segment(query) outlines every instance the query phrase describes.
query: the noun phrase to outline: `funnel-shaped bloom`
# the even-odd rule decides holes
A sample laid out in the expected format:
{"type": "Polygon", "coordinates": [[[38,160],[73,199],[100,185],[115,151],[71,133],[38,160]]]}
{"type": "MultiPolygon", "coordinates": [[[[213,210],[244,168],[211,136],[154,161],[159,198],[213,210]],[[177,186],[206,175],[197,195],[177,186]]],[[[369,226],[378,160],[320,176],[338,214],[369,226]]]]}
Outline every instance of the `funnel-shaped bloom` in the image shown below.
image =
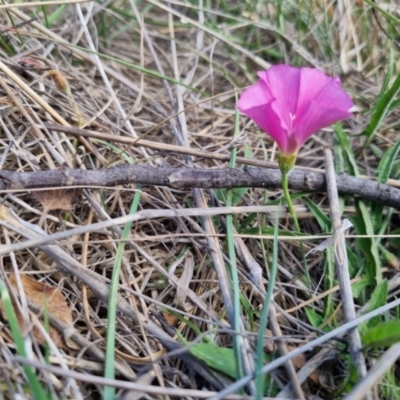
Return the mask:
{"type": "Polygon", "coordinates": [[[258,72],[260,80],[253,86],[243,92],[238,103],[238,109],[252,119],[255,123],[275,140],[280,150],[280,156],[294,159],[303,143],[315,132],[351,115],[350,110],[353,104],[351,99],[341,88],[339,79],[327,76],[320,70],[309,68],[296,68],[285,65],[271,66],[267,71],[258,72]]]}

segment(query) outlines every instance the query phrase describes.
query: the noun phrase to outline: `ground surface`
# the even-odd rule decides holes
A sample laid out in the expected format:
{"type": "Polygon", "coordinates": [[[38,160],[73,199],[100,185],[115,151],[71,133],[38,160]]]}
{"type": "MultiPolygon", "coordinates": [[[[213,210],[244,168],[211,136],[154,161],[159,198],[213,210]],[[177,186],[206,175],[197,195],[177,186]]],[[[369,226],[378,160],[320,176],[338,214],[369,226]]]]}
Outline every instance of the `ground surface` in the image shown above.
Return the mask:
{"type": "MultiPolygon", "coordinates": [[[[52,170],[60,173],[51,191],[40,173],[29,186],[20,174],[12,182],[2,175],[0,273],[15,306],[7,309],[7,291],[2,284],[2,323],[0,331],[1,398],[71,398],[75,399],[208,398],[256,370],[255,359],[272,368],[265,377],[232,390],[230,397],[342,398],[361,382],[371,398],[399,399],[398,352],[399,312],[396,306],[359,326],[361,334],[349,339],[343,326],[353,312],[359,317],[395,300],[398,289],[399,219],[397,210],[356,196],[341,196],[335,210],[354,225],[339,251],[347,251],[349,276],[343,278],[347,292],[339,289],[332,245],[310,251],[332,235],[331,207],[325,190],[313,194],[307,190],[292,192],[301,232],[297,231],[276,186],[225,189],[223,178],[220,189],[183,188],[164,177],[157,183],[157,171],[139,183],[122,166],[157,167],[160,175],[170,168],[198,169],[276,167],[277,149],[272,140],[235,109],[240,90],[256,81],[256,72],[278,63],[317,68],[338,77],[358,108],[351,119],[315,134],[302,148],[296,164],[309,174],[326,170],[324,147],[333,150],[336,171],[399,187],[400,163],[398,156],[398,87],[400,8],[384,0],[377,5],[367,0],[313,1],[122,1],[86,2],[58,1],[51,5],[0,4],[0,164],[3,171],[23,172],[52,170]],[[102,171],[117,166],[123,170],[105,186],[104,175],[92,179],[82,173],[79,188],[68,174],[71,169],[102,171]],[[362,344],[363,352],[354,368],[350,354],[362,344]],[[308,350],[284,364],[282,355],[303,349],[308,350]],[[267,327],[263,321],[262,310],[269,310],[267,327]],[[365,375],[373,366],[379,371],[377,376],[365,375]],[[273,295],[267,291],[276,273],[273,295]],[[339,327],[331,339],[323,335],[339,327]]],[[[354,392],[352,399],[364,397],[365,393],[354,392]]]]}

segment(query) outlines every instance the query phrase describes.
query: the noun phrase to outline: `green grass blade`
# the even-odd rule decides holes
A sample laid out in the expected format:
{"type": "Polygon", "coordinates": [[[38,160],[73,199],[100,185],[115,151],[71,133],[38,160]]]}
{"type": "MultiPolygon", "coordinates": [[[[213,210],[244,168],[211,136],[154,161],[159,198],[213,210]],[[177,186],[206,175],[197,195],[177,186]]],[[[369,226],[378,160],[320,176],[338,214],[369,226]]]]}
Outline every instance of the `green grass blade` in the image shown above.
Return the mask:
{"type": "Polygon", "coordinates": [[[378,172],[377,181],[381,183],[385,184],[389,178],[391,174],[393,167],[398,160],[398,155],[400,148],[400,139],[396,144],[389,148],[385,153],[379,164],[378,168],[378,172]]]}
{"type": "Polygon", "coordinates": [[[362,134],[366,136],[365,142],[360,152],[361,153],[368,146],[377,130],[378,130],[386,116],[390,110],[390,107],[400,90],[400,73],[396,79],[391,88],[382,96],[378,99],[376,103],[369,123],[362,134]]]}
{"type": "Polygon", "coordinates": [[[334,124],[334,130],[336,137],[343,152],[343,155],[346,161],[349,172],[353,176],[358,176],[359,174],[357,164],[357,162],[350,144],[349,138],[343,130],[340,124],[334,124]]]}
{"type": "MultiPolygon", "coordinates": [[[[378,172],[377,181],[381,183],[385,184],[391,176],[392,172],[395,167],[398,160],[398,155],[400,148],[400,140],[395,145],[388,149],[382,157],[378,167],[378,172]]],[[[384,222],[387,226],[390,222],[390,214],[387,214],[388,220],[383,221],[383,217],[384,215],[383,211],[384,207],[381,203],[374,202],[371,207],[371,218],[373,222],[374,232],[378,233],[379,231],[383,233],[382,229],[385,229],[384,222]]]]}
{"type": "Polygon", "coordinates": [[[390,54],[389,65],[388,70],[383,83],[380,90],[378,97],[374,106],[372,109],[372,113],[375,109],[375,106],[380,103],[381,100],[384,95],[387,91],[394,72],[395,63],[393,51],[392,50],[390,54]]]}
{"type": "Polygon", "coordinates": [[[263,372],[262,374],[263,360],[264,334],[266,329],[270,305],[271,305],[274,287],[277,274],[278,254],[278,236],[279,216],[279,212],[277,212],[274,228],[273,254],[270,274],[270,278],[261,316],[256,351],[256,369],[255,373],[256,391],[256,400],[261,400],[263,396],[263,372]]]}
{"type": "MultiPolygon", "coordinates": [[[[26,358],[27,356],[23,339],[18,321],[8,292],[5,283],[0,279],[0,294],[4,309],[6,315],[8,320],[17,351],[19,355],[26,358]]],[[[30,388],[36,400],[49,399],[47,395],[45,390],[41,384],[36,374],[35,369],[31,366],[25,365],[23,369],[29,382],[30,388]]]]}
{"type": "MultiPolygon", "coordinates": [[[[115,345],[116,323],[116,318],[117,300],[119,279],[123,255],[125,246],[125,242],[123,241],[119,243],[114,263],[110,287],[108,306],[108,314],[107,316],[108,324],[107,328],[105,369],[104,378],[115,379],[115,345]]],[[[103,396],[103,400],[115,400],[115,387],[105,386],[103,396]]],[[[130,210],[129,215],[130,215],[136,212],[139,204],[141,193],[139,189],[135,194],[130,210]]],[[[129,236],[133,222],[129,222],[124,227],[121,237],[122,240],[126,240],[129,236]]]]}
{"type": "Polygon", "coordinates": [[[389,21],[395,25],[400,26],[400,19],[397,18],[392,14],[386,11],[377,5],[374,1],[370,0],[365,0],[369,5],[375,9],[380,13],[386,17],[389,21]]]}
{"type": "Polygon", "coordinates": [[[53,26],[63,15],[65,12],[67,8],[67,6],[66,4],[62,4],[54,10],[51,14],[47,16],[47,23],[49,28],[53,26]]]}
{"type": "MultiPolygon", "coordinates": [[[[239,379],[244,376],[244,372],[242,360],[242,352],[241,341],[239,335],[241,331],[240,323],[241,319],[240,291],[239,278],[237,270],[237,264],[234,239],[233,215],[227,215],[226,220],[227,240],[229,257],[230,271],[232,281],[234,301],[234,329],[235,333],[234,342],[234,350],[236,362],[236,378],[239,379]]],[[[234,197],[232,188],[227,191],[226,207],[232,207],[234,197]]],[[[235,168],[236,160],[237,151],[235,146],[231,152],[230,162],[229,164],[230,168],[235,168]]],[[[238,133],[240,128],[239,123],[239,114],[237,110],[235,115],[234,138],[238,133]]]]}
{"type": "MultiPolygon", "coordinates": [[[[379,252],[376,240],[372,237],[367,238],[360,238],[356,240],[362,252],[364,253],[368,277],[372,279],[378,284],[382,279],[381,266],[379,256],[379,252]]],[[[366,205],[363,201],[360,200],[356,202],[356,207],[359,215],[351,219],[356,229],[358,235],[368,235],[373,236],[374,234],[373,226],[371,218],[371,214],[366,205]]]]}

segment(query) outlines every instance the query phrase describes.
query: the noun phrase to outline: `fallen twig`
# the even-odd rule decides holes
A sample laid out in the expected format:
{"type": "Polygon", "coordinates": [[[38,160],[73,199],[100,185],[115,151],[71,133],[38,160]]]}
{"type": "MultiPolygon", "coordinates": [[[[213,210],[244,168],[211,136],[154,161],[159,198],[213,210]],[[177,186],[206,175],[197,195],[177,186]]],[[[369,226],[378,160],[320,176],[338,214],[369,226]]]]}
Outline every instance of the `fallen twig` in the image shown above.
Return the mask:
{"type": "MultiPolygon", "coordinates": [[[[175,168],[163,167],[159,168],[139,165],[120,165],[115,167],[99,170],[88,170],[64,168],[55,170],[28,172],[20,172],[4,170],[0,170],[0,191],[36,189],[41,188],[72,187],[111,187],[120,185],[136,183],[157,186],[167,186],[177,188],[225,188],[248,187],[281,188],[281,174],[279,170],[267,168],[203,169],[175,168]]],[[[336,176],[338,190],[340,194],[354,196],[369,200],[375,201],[400,210],[400,189],[369,180],[350,176],[345,174],[341,174],[336,176]]],[[[324,173],[300,170],[294,169],[289,176],[289,189],[311,192],[326,192],[326,179],[324,173]]]]}

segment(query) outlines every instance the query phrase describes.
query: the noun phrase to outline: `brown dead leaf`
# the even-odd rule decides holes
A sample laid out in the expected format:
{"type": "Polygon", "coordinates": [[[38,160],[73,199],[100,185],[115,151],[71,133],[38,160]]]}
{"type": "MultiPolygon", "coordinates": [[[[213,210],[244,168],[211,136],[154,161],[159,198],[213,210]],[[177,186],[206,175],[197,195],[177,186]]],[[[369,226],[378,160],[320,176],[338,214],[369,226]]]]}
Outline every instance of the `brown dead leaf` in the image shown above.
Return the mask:
{"type": "Polygon", "coordinates": [[[70,87],[67,80],[61,72],[56,70],[50,70],[49,73],[52,78],[57,86],[59,90],[65,94],[69,94],[70,92],[70,87]]]}
{"type": "MultiPolygon", "coordinates": [[[[305,364],[306,362],[306,358],[304,353],[292,358],[292,362],[295,369],[297,371],[302,368],[305,364]]],[[[292,352],[292,351],[297,349],[298,347],[290,345],[287,345],[287,348],[288,352],[292,352]]]]}
{"type": "Polygon", "coordinates": [[[52,190],[37,191],[32,192],[32,197],[36,200],[40,202],[44,210],[44,214],[51,210],[67,210],[67,211],[72,209],[73,202],[76,196],[80,193],[81,189],[56,189],[52,190]]]}
{"type": "Polygon", "coordinates": [[[162,314],[169,326],[174,327],[176,324],[177,320],[178,320],[176,316],[167,312],[163,312],[162,314]]]}
{"type": "MultiPolygon", "coordinates": [[[[292,362],[295,369],[297,371],[303,367],[306,362],[306,358],[304,354],[299,354],[301,355],[292,358],[292,362]]],[[[269,341],[265,347],[266,351],[270,353],[271,353],[276,350],[275,349],[275,345],[274,341],[269,341]]],[[[273,336],[272,331],[268,329],[266,329],[265,334],[266,337],[272,338],[273,336]]],[[[296,349],[297,349],[297,347],[289,344],[287,344],[287,348],[288,352],[290,352],[296,349]]]]}
{"type": "MultiPolygon", "coordinates": [[[[61,320],[66,324],[72,327],[73,325],[73,321],[71,311],[65,299],[60,290],[56,287],[52,287],[48,285],[29,278],[25,275],[20,275],[26,298],[36,306],[42,309],[42,314],[46,312],[51,315],[61,320]]],[[[50,327],[49,335],[57,346],[66,346],[62,336],[55,328],[50,327]]],[[[32,332],[34,336],[40,344],[44,344],[45,340],[37,327],[33,326],[32,332]]],[[[18,294],[18,290],[16,278],[14,273],[11,273],[9,277],[10,284],[15,294],[18,294]]],[[[17,316],[21,331],[25,331],[24,321],[17,307],[14,308],[17,316]]],[[[40,320],[42,321],[41,315],[40,320]]]]}

